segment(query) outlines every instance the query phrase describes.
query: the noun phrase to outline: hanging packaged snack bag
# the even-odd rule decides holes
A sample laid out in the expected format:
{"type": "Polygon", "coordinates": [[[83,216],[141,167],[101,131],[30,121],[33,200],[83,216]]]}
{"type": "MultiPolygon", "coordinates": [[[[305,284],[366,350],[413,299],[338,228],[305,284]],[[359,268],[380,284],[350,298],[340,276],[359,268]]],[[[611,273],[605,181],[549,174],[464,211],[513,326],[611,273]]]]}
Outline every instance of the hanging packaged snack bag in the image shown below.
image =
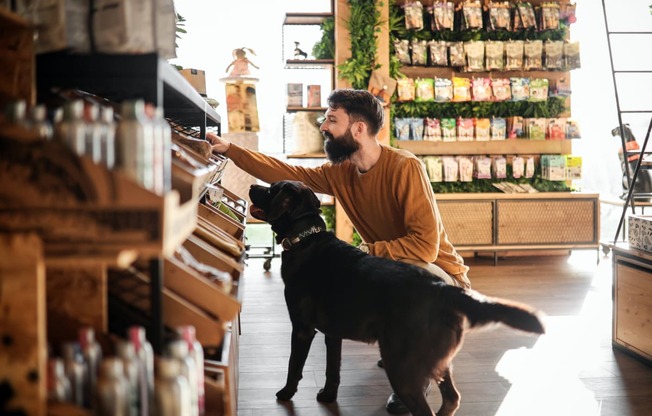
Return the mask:
{"type": "Polygon", "coordinates": [[[469,42],[464,42],[464,51],[466,55],[466,71],[476,71],[476,72],[485,70],[484,66],[485,54],[485,41],[471,41],[469,42]]]}
{"type": "Polygon", "coordinates": [[[417,31],[423,29],[423,4],[419,1],[412,1],[414,2],[409,2],[404,5],[405,21],[405,25],[406,29],[411,30],[417,31]]]}
{"type": "Polygon", "coordinates": [[[424,126],[424,120],[421,118],[410,118],[409,120],[411,135],[411,139],[420,141],[423,140],[424,126]]]}
{"type": "Polygon", "coordinates": [[[435,100],[434,79],[430,78],[420,78],[415,81],[415,102],[430,102],[435,100]]]}
{"type": "Polygon", "coordinates": [[[492,117],[490,121],[490,140],[506,140],[506,119],[499,117],[492,117]]]}
{"type": "Polygon", "coordinates": [[[426,156],[422,158],[427,172],[430,182],[442,182],[443,178],[443,167],[442,158],[439,156],[426,156]]]}
{"type": "Polygon", "coordinates": [[[435,102],[447,102],[453,100],[453,84],[450,79],[442,78],[435,78],[435,102]]]}
{"type": "Polygon", "coordinates": [[[530,94],[529,101],[537,102],[538,101],[546,101],[548,97],[549,81],[545,78],[535,78],[530,80],[530,94]]]}
{"type": "Polygon", "coordinates": [[[404,39],[396,39],[394,42],[394,46],[395,54],[399,62],[404,65],[411,65],[410,44],[408,40],[404,39]]]}
{"type": "Polygon", "coordinates": [[[514,156],[512,159],[512,178],[517,179],[522,178],[525,172],[525,162],[523,158],[523,157],[518,156],[514,156]]]}
{"type": "Polygon", "coordinates": [[[525,41],[524,48],[524,60],[523,69],[527,71],[532,70],[536,70],[543,69],[543,40],[529,40],[525,41]]]}
{"type": "Polygon", "coordinates": [[[449,65],[448,56],[448,47],[446,41],[439,41],[431,40],[427,42],[428,48],[429,53],[430,65],[435,66],[447,67],[449,65]]]}
{"type": "Polygon", "coordinates": [[[502,71],[504,68],[505,43],[502,41],[485,41],[485,66],[486,70],[495,70],[502,71]]]}
{"type": "Polygon", "coordinates": [[[410,101],[414,101],[415,97],[415,84],[413,79],[409,78],[401,78],[397,80],[397,101],[402,102],[410,101]]]}
{"type": "Polygon", "coordinates": [[[451,67],[464,67],[466,64],[466,57],[465,50],[463,42],[449,42],[449,59],[451,67]]]}
{"type": "Polygon", "coordinates": [[[427,46],[427,41],[414,39],[411,42],[411,55],[412,65],[419,66],[426,66],[428,57],[427,46]]]}
{"type": "Polygon", "coordinates": [[[509,71],[520,70],[523,68],[524,50],[524,46],[525,42],[521,40],[513,40],[505,43],[505,70],[509,71]]]}
{"type": "Polygon", "coordinates": [[[424,121],[424,134],[423,139],[427,141],[442,141],[442,135],[440,121],[439,119],[426,117],[424,121]]]}
{"type": "Polygon", "coordinates": [[[487,118],[475,118],[475,141],[489,141],[491,134],[491,119],[487,118]]]}
{"type": "Polygon", "coordinates": [[[505,78],[497,78],[491,80],[492,94],[495,101],[507,101],[512,99],[511,86],[510,80],[505,78]]]}
{"type": "Polygon", "coordinates": [[[473,141],[475,132],[474,131],[474,119],[470,118],[461,118],[461,117],[457,119],[457,141],[473,141]]]}
{"type": "Polygon", "coordinates": [[[491,179],[491,159],[485,156],[475,156],[474,159],[474,177],[481,179],[491,179]]]}
{"type": "Polygon", "coordinates": [[[510,79],[511,87],[512,101],[524,101],[530,98],[530,78],[518,78],[514,77],[510,79]]]}
{"type": "Polygon", "coordinates": [[[459,166],[457,160],[452,156],[442,156],[443,170],[444,174],[444,178],[443,178],[445,182],[458,182],[458,174],[459,166]]]}
{"type": "Polygon", "coordinates": [[[470,79],[466,78],[458,77],[453,77],[452,81],[453,87],[453,97],[452,101],[458,102],[462,102],[471,101],[471,84],[470,79]]]}
{"type": "Polygon", "coordinates": [[[458,161],[459,179],[462,182],[472,182],[473,178],[473,170],[474,170],[472,157],[468,156],[457,156],[458,161]]]}
{"type": "Polygon", "coordinates": [[[577,69],[581,68],[580,53],[580,49],[579,42],[569,42],[564,44],[563,50],[563,54],[564,64],[563,66],[565,70],[570,70],[577,69]]]}
{"type": "Polygon", "coordinates": [[[472,101],[492,101],[492,95],[491,78],[473,78],[471,82],[472,86],[472,101]]]}
{"type": "Polygon", "coordinates": [[[545,69],[550,70],[561,70],[563,66],[563,53],[564,41],[549,41],[544,42],[544,65],[545,69]]]}
{"type": "Polygon", "coordinates": [[[442,133],[442,140],[445,142],[451,142],[457,140],[457,122],[455,118],[441,118],[440,121],[442,133]]]}
{"type": "Polygon", "coordinates": [[[487,29],[490,31],[507,31],[511,30],[511,7],[508,1],[499,2],[489,1],[488,8],[489,23],[487,29]]]}
{"type": "Polygon", "coordinates": [[[482,5],[479,0],[467,0],[461,4],[462,10],[462,30],[477,30],[482,29],[483,25],[483,20],[482,5]]]}

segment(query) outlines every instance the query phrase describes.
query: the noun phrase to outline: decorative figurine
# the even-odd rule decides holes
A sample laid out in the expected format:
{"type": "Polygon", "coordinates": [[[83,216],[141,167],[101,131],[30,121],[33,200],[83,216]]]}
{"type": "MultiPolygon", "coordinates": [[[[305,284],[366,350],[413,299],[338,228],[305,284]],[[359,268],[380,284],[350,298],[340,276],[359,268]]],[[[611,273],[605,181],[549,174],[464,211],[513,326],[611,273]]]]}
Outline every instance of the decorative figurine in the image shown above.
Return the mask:
{"type": "Polygon", "coordinates": [[[229,76],[243,76],[250,75],[249,66],[250,65],[257,69],[260,69],[247,58],[247,51],[255,56],[255,53],[252,49],[243,47],[232,50],[232,54],[235,59],[230,63],[226,69],[227,73],[232,66],[233,70],[230,72],[229,76]]]}
{"type": "Polygon", "coordinates": [[[303,59],[303,60],[307,59],[308,54],[299,48],[299,42],[295,41],[294,44],[295,44],[294,53],[294,58],[297,59],[303,59]]]}

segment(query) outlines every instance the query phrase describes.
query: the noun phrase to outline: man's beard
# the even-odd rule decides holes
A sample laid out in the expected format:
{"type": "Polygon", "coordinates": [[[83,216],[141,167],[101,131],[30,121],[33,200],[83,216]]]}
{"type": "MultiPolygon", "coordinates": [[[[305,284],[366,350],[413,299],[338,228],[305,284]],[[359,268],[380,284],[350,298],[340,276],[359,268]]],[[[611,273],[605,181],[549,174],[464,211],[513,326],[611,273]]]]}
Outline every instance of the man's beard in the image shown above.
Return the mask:
{"type": "Polygon", "coordinates": [[[349,128],[345,134],[336,138],[331,134],[327,132],[321,132],[326,139],[324,147],[327,157],[332,164],[339,164],[349,159],[353,153],[354,153],[359,149],[360,145],[354,139],[349,128]]]}

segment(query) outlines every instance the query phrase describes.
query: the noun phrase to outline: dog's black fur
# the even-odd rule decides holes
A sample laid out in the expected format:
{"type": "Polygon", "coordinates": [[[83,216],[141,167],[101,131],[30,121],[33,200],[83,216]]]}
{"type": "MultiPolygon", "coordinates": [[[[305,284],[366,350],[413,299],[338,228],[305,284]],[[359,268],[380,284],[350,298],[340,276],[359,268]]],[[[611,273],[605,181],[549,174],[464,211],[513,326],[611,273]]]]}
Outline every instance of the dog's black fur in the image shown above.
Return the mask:
{"type": "Polygon", "coordinates": [[[331,232],[317,231],[314,227],[325,229],[325,224],[320,215],[320,204],[314,193],[301,182],[281,181],[267,187],[252,185],[249,194],[252,202],[251,215],[270,224],[280,244],[285,239],[282,257],[281,273],[285,286],[285,297],[292,326],[291,352],[286,385],[277,394],[278,400],[290,400],[296,392],[316,329],[324,333],[327,348],[326,383],[317,396],[318,401],[329,402],[336,400],[340,380],[341,346],[343,338],[369,343],[378,342],[381,357],[392,388],[415,416],[433,415],[424,395],[424,388],[432,377],[438,383],[443,400],[437,416],[452,416],[459,406],[460,396],[453,383],[451,361],[461,346],[465,329],[501,322],[517,329],[538,334],[544,333],[544,327],[532,308],[509,301],[488,298],[475,291],[446,285],[436,276],[419,267],[365,254],[356,248],[338,239],[331,232]]]}

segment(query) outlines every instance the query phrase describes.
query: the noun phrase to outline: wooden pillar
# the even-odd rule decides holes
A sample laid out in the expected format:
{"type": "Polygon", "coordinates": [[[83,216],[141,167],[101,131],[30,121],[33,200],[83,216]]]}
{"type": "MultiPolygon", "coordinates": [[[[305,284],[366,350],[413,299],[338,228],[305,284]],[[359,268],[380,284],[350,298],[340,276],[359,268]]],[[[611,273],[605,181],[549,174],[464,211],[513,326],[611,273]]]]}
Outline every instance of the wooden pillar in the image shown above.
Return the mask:
{"type": "MultiPolygon", "coordinates": [[[[343,63],[351,57],[351,47],[350,36],[348,28],[348,22],[350,14],[349,0],[336,0],[334,13],[335,17],[335,60],[336,88],[350,88],[351,84],[347,81],[340,79],[337,72],[337,66],[343,63]]],[[[376,34],[377,50],[376,62],[382,66],[378,69],[384,75],[389,75],[389,2],[384,0],[376,0],[376,6],[380,13],[381,24],[380,31],[376,34]]],[[[353,231],[353,227],[348,217],[345,213],[340,204],[336,200],[335,209],[335,232],[337,237],[348,242],[352,242],[353,231]]],[[[384,127],[379,133],[379,141],[383,144],[389,145],[389,119],[390,113],[389,108],[385,108],[385,115],[386,122],[384,127]]]]}
{"type": "Polygon", "coordinates": [[[45,279],[45,271],[42,240],[34,234],[0,234],[0,301],[0,382],[8,382],[14,394],[4,409],[0,407],[0,412],[12,410],[20,410],[29,415],[46,415],[46,361],[47,357],[45,279]]]}

